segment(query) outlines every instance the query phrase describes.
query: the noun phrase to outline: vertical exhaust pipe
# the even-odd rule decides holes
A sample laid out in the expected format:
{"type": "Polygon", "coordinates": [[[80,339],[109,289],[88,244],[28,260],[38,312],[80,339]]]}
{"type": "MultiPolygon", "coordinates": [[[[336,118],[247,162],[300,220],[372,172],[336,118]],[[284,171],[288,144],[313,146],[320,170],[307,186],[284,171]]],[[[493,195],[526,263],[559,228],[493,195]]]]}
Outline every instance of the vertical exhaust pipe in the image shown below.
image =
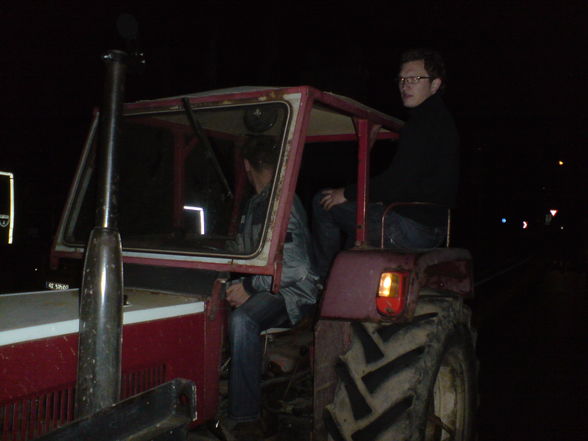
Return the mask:
{"type": "Polygon", "coordinates": [[[99,156],[98,204],[96,225],[91,232],[86,249],[80,296],[80,319],[77,380],[75,406],[77,418],[88,416],[117,402],[119,398],[120,382],[122,334],[123,277],[121,238],[118,229],[118,153],[117,149],[124,97],[124,87],[127,64],[127,53],[113,50],[103,56],[106,66],[106,75],[103,105],[100,113],[99,156]]]}

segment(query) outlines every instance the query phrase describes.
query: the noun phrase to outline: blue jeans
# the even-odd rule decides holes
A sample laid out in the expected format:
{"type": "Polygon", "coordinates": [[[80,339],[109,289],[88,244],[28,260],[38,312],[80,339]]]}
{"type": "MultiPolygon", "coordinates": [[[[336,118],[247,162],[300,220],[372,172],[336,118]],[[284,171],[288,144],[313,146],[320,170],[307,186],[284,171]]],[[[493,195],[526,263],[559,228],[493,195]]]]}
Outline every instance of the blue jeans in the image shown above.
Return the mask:
{"type": "Polygon", "coordinates": [[[424,225],[409,218],[400,215],[392,211],[386,214],[384,247],[394,249],[416,251],[425,251],[440,246],[446,237],[447,232],[446,227],[435,227],[424,225]]]}
{"type": "Polygon", "coordinates": [[[239,422],[252,421],[260,417],[261,405],[262,344],[259,332],[272,327],[291,326],[287,313],[284,300],[280,294],[272,294],[268,292],[261,292],[252,296],[243,304],[231,313],[229,325],[229,335],[231,347],[231,363],[229,383],[229,418],[239,422]]]}
{"type": "MultiPolygon", "coordinates": [[[[346,240],[344,248],[350,248],[354,244],[356,225],[356,203],[349,201],[335,206],[327,211],[320,205],[321,193],[317,193],[313,200],[313,240],[315,259],[321,280],[325,280],[335,256],[342,249],[342,232],[346,235],[346,240]]],[[[387,214],[386,219],[384,236],[384,247],[400,250],[420,251],[437,247],[443,242],[446,232],[444,227],[432,227],[424,225],[391,211],[387,214]]],[[[381,234],[381,219],[385,206],[380,203],[369,203],[367,207],[366,223],[368,244],[372,246],[379,246],[381,234]]]]}
{"type": "MultiPolygon", "coordinates": [[[[313,198],[313,217],[312,228],[313,248],[318,274],[321,280],[325,281],[333,260],[337,253],[343,248],[350,248],[354,244],[356,232],[356,202],[347,202],[336,205],[329,210],[325,210],[320,203],[322,195],[319,191],[313,198]]],[[[368,242],[373,242],[379,236],[378,229],[380,222],[371,206],[376,204],[370,204],[366,221],[368,232],[368,242]]]]}

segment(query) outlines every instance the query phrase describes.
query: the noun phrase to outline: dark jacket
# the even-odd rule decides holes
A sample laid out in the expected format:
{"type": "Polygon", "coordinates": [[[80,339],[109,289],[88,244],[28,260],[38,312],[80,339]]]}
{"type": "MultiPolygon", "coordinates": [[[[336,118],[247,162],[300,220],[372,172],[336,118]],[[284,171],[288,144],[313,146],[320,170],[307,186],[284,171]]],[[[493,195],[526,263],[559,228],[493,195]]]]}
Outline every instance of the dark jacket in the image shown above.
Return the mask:
{"type": "MultiPolygon", "coordinates": [[[[448,208],[455,206],[459,173],[459,162],[458,158],[459,138],[453,118],[439,95],[435,94],[418,106],[410,111],[410,118],[401,130],[397,151],[389,168],[381,174],[370,179],[370,201],[383,203],[419,201],[436,203],[448,208]]],[[[396,212],[428,226],[445,226],[447,219],[447,209],[435,207],[399,207],[396,212]]],[[[350,200],[356,200],[356,186],[345,187],[345,197],[350,200]]]]}

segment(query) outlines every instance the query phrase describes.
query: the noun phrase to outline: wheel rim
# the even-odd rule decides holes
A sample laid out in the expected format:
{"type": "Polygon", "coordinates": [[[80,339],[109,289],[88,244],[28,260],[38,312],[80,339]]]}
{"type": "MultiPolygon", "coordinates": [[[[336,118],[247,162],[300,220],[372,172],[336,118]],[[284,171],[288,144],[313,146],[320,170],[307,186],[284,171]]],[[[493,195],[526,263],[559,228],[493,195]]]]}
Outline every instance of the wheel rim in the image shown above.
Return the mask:
{"type": "Polygon", "coordinates": [[[433,393],[426,429],[425,441],[465,441],[466,431],[466,420],[468,396],[467,375],[463,354],[456,348],[452,348],[446,354],[440,367],[435,382],[433,393]]]}

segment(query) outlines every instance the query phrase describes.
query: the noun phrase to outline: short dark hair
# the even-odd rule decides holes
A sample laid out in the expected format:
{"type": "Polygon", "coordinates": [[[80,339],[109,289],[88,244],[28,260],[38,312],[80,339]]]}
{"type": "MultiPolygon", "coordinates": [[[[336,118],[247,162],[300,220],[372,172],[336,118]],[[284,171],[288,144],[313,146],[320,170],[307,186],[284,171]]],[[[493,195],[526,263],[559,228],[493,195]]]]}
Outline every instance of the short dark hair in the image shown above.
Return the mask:
{"type": "Polygon", "coordinates": [[[443,89],[447,80],[445,64],[441,53],[435,50],[426,48],[409,49],[401,54],[400,61],[400,65],[411,61],[424,60],[424,66],[429,76],[433,77],[433,79],[438,78],[442,80],[441,87],[443,89]]]}
{"type": "Polygon", "coordinates": [[[243,147],[243,158],[248,160],[251,165],[256,171],[260,171],[264,169],[274,169],[278,160],[280,149],[275,137],[271,136],[251,136],[246,142],[243,147]]]}

